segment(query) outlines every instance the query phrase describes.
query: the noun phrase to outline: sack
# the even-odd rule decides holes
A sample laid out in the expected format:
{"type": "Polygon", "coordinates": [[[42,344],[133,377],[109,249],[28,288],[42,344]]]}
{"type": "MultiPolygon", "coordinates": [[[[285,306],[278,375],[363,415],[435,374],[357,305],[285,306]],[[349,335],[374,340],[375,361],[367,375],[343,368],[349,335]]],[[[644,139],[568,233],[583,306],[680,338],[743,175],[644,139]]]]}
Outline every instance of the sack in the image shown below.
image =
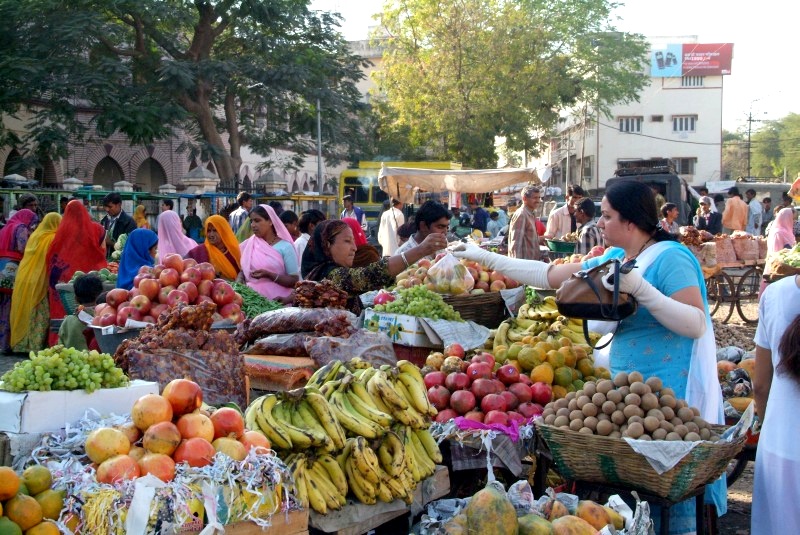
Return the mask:
{"type": "MultiPolygon", "coordinates": [[[[564,282],[556,292],[556,304],[560,313],[565,316],[588,320],[611,321],[619,321],[629,316],[635,312],[637,307],[635,299],[628,294],[619,292],[619,279],[615,278],[613,292],[606,289],[601,279],[610,273],[613,265],[617,265],[617,272],[620,268],[620,260],[612,259],[590,269],[577,272],[564,282]]],[[[587,325],[584,320],[585,338],[589,340],[587,325]]]]}

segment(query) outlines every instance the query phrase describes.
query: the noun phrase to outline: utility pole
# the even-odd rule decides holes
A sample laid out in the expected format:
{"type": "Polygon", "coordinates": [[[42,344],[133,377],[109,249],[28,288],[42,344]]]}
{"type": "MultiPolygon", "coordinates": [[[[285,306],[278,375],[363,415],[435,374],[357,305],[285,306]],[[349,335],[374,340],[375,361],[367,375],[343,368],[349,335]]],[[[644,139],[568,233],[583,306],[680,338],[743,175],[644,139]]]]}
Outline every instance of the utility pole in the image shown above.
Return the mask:
{"type": "Polygon", "coordinates": [[[317,156],[318,186],[319,193],[322,194],[324,185],[323,183],[322,166],[322,153],[321,130],[321,118],[320,99],[317,99],[317,156]]]}
{"type": "Polygon", "coordinates": [[[754,119],[752,111],[752,101],[748,115],[748,119],[747,120],[748,124],[747,135],[747,176],[748,180],[752,177],[751,168],[751,142],[752,122],[764,122],[764,120],[754,119]]]}

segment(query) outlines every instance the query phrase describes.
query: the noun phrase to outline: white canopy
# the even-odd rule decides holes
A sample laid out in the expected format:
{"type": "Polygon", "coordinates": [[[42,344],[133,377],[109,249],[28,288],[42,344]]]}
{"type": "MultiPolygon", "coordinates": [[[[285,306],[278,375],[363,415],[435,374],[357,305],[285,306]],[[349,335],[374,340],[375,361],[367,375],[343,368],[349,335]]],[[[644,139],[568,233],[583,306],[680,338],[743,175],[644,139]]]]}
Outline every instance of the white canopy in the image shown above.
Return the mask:
{"type": "Polygon", "coordinates": [[[434,192],[446,191],[464,193],[485,193],[495,191],[514,184],[527,183],[541,184],[541,182],[535,169],[531,168],[519,169],[457,170],[436,170],[413,168],[391,167],[382,166],[379,176],[379,187],[390,196],[406,203],[414,202],[414,196],[417,191],[434,192]]]}

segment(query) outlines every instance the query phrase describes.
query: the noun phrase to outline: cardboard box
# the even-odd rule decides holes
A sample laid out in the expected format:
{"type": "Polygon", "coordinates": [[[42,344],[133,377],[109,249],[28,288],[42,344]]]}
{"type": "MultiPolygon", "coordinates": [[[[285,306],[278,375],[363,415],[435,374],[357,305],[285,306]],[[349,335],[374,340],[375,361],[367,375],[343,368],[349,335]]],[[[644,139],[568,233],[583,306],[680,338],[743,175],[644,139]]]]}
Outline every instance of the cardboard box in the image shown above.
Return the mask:
{"type": "Polygon", "coordinates": [[[84,390],[12,393],[0,391],[0,431],[15,433],[42,433],[58,431],[68,424],[74,424],[84,417],[87,410],[94,409],[102,415],[129,413],[134,402],[144,394],[159,393],[159,385],[154,382],[135,380],[126,388],[100,389],[88,395],[84,390]]]}
{"type": "Polygon", "coordinates": [[[433,341],[429,336],[418,317],[413,316],[380,312],[367,308],[364,312],[364,328],[376,332],[382,332],[388,335],[393,343],[407,346],[432,348],[441,347],[441,343],[433,341]]]}
{"type": "Polygon", "coordinates": [[[227,535],[308,535],[309,514],[307,510],[305,511],[295,511],[275,513],[271,519],[272,526],[263,531],[258,525],[253,522],[242,522],[225,525],[224,532],[227,535]]]}

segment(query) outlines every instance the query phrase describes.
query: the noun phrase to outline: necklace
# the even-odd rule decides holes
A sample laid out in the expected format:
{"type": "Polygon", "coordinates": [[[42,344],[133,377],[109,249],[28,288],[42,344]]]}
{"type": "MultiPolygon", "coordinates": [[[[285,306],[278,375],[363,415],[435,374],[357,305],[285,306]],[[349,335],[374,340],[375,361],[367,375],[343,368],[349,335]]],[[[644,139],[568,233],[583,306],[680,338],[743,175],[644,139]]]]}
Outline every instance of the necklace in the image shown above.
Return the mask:
{"type": "Polygon", "coordinates": [[[626,262],[629,261],[636,259],[644,250],[652,240],[652,238],[648,238],[644,243],[637,253],[634,256],[630,257],[626,257],[625,260],[626,262]]]}

